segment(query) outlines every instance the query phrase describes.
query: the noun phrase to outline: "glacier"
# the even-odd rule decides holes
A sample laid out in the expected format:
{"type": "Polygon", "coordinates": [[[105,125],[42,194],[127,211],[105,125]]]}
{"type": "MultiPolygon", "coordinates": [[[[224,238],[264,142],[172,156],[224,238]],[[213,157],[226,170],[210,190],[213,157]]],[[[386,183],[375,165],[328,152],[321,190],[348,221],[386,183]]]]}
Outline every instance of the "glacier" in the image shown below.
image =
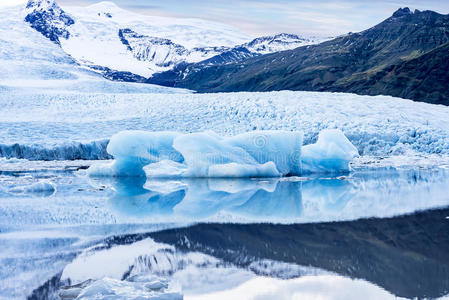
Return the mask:
{"type": "MultiPolygon", "coordinates": [[[[119,86],[130,85],[137,89],[146,88],[147,92],[118,93],[114,91],[108,93],[94,92],[90,94],[77,90],[61,92],[54,88],[51,92],[40,92],[28,87],[24,90],[9,86],[15,93],[0,92],[0,133],[2,137],[0,148],[0,157],[34,160],[112,159],[106,150],[110,137],[124,130],[140,130],[153,132],[170,131],[183,133],[208,131],[212,128],[219,136],[228,137],[257,130],[303,131],[304,135],[303,146],[314,144],[323,129],[340,129],[363,157],[397,158],[406,156],[413,160],[418,159],[424,160],[438,157],[443,160],[449,155],[449,108],[385,96],[362,96],[340,93],[292,92],[287,91],[264,93],[193,94],[186,91],[170,89],[170,94],[163,91],[154,91],[140,84],[126,84],[113,82],[119,86]]],[[[73,84],[83,88],[83,83],[73,79],[73,84]]]]}
{"type": "MultiPolygon", "coordinates": [[[[176,172],[178,176],[187,177],[264,177],[297,176],[306,173],[347,172],[351,170],[349,164],[358,154],[357,150],[344,135],[340,130],[324,130],[320,133],[317,143],[305,147],[305,157],[301,156],[303,133],[292,131],[253,131],[230,137],[222,137],[213,132],[205,132],[186,134],[171,132],[125,131],[112,136],[106,150],[116,159],[109,165],[93,165],[89,170],[90,176],[145,176],[144,166],[166,160],[180,164],[181,171],[176,172]],[[305,169],[300,168],[302,164],[306,165],[305,169]]],[[[171,176],[166,174],[159,172],[159,176],[171,176]]]]}

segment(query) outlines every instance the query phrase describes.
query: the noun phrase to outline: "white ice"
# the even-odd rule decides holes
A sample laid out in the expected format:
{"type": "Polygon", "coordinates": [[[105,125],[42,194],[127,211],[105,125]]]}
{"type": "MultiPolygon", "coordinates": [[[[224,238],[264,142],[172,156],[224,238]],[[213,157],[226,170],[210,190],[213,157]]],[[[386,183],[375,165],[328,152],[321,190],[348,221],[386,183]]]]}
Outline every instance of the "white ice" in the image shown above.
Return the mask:
{"type": "Polygon", "coordinates": [[[258,130],[304,131],[304,145],[313,144],[316,140],[319,132],[325,129],[340,129],[358,150],[360,155],[390,157],[404,155],[422,160],[431,155],[442,159],[449,154],[449,108],[384,96],[375,97],[346,94],[299,92],[198,94],[162,94],[148,93],[134,94],[102,93],[88,94],[80,92],[35,92],[27,93],[13,88],[14,93],[0,91],[0,122],[5,126],[0,126],[1,141],[0,156],[26,158],[31,160],[76,159],[109,159],[106,149],[108,139],[118,132],[128,129],[155,131],[198,132],[212,129],[222,137],[258,130]]]}
{"type": "Polygon", "coordinates": [[[100,300],[119,300],[123,299],[134,300],[182,300],[183,296],[180,292],[176,291],[156,289],[154,290],[150,289],[147,284],[142,283],[138,283],[107,278],[102,279],[94,282],[90,285],[83,289],[76,299],[79,300],[89,300],[93,299],[100,300]]]}
{"type": "Polygon", "coordinates": [[[44,197],[45,196],[50,196],[56,193],[56,186],[54,183],[46,181],[40,181],[32,184],[21,186],[17,186],[13,188],[9,189],[9,191],[7,192],[21,194],[26,194],[44,197]]]}

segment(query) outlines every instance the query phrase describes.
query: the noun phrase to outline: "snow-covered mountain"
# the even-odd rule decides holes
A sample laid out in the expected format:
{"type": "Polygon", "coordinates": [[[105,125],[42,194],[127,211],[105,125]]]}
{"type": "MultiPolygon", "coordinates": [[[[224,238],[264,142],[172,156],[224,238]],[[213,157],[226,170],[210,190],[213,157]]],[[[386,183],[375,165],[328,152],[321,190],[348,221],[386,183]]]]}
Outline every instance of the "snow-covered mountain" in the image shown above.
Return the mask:
{"type": "Polygon", "coordinates": [[[281,51],[287,50],[316,43],[322,40],[317,39],[307,39],[291,34],[281,34],[257,38],[247,43],[233,47],[220,46],[210,47],[197,47],[189,49],[168,39],[141,35],[130,29],[119,29],[119,37],[123,44],[126,45],[128,50],[132,52],[134,57],[140,61],[152,62],[159,67],[170,67],[175,66],[181,63],[194,63],[198,62],[202,65],[216,65],[230,63],[246,59],[250,57],[281,51]]]}
{"type": "Polygon", "coordinates": [[[76,61],[61,48],[59,44],[68,38],[68,34],[64,29],[69,17],[64,11],[59,10],[48,1],[33,4],[35,9],[30,6],[25,10],[23,5],[8,7],[0,9],[0,92],[6,92],[3,96],[8,98],[13,94],[25,99],[29,96],[38,93],[51,93],[62,90],[67,94],[74,92],[109,93],[127,93],[168,92],[173,91],[182,93],[180,89],[174,90],[147,84],[125,83],[106,80],[96,72],[79,65],[76,61]],[[25,16],[30,16],[29,12],[32,8],[35,27],[30,27],[30,23],[24,21],[25,16]],[[47,16],[45,7],[55,12],[57,17],[54,19],[42,17],[47,16]],[[45,21],[44,23],[37,20],[45,21]],[[38,27],[37,24],[43,25],[38,27]]]}
{"type": "Polygon", "coordinates": [[[60,44],[63,50],[72,57],[80,64],[102,73],[108,77],[112,71],[127,72],[147,78],[155,73],[170,70],[180,64],[202,62],[208,60],[207,64],[219,64],[232,62],[250,57],[294,48],[319,42],[320,40],[302,38],[296,35],[286,34],[258,38],[252,41],[248,35],[228,25],[197,19],[188,19],[141,15],[121,9],[112,2],[103,2],[87,7],[66,7],[62,8],[53,0],[29,0],[26,9],[25,21],[32,27],[54,42],[60,44]]]}
{"type": "Polygon", "coordinates": [[[250,42],[243,45],[246,48],[252,53],[265,54],[287,50],[293,49],[299,47],[318,43],[323,41],[323,39],[315,38],[303,38],[298,35],[283,33],[272,36],[269,36],[257,38],[250,42]]]}
{"type": "Polygon", "coordinates": [[[60,44],[63,50],[81,64],[90,67],[100,66],[107,69],[125,72],[130,72],[144,77],[148,77],[155,72],[165,71],[180,61],[199,61],[214,56],[218,52],[210,51],[196,51],[195,48],[214,47],[230,47],[248,40],[247,35],[227,25],[196,19],[181,19],[141,15],[121,9],[111,2],[103,2],[87,7],[66,7],[62,8],[53,0],[30,0],[27,5],[25,20],[34,28],[53,41],[60,44]],[[128,45],[124,43],[125,39],[130,40],[128,45]]]}
{"type": "Polygon", "coordinates": [[[232,63],[244,60],[251,57],[277,52],[293,49],[300,47],[319,43],[325,40],[324,39],[316,38],[303,38],[298,35],[283,33],[272,36],[259,37],[249,42],[226,50],[206,60],[199,62],[195,67],[202,65],[219,65],[232,63]]]}
{"type": "Polygon", "coordinates": [[[152,62],[159,67],[170,67],[178,64],[182,62],[197,62],[219,54],[230,49],[231,48],[225,46],[209,47],[196,47],[192,49],[188,49],[182,45],[175,43],[168,39],[141,35],[128,28],[119,30],[119,37],[122,42],[138,61],[143,61],[152,62]]]}

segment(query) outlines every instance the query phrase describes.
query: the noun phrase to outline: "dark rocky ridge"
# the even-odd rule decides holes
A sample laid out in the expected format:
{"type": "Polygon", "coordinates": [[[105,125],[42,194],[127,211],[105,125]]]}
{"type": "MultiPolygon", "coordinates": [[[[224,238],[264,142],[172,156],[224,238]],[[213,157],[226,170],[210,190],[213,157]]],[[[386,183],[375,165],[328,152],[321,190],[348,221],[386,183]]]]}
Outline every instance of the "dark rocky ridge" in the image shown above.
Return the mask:
{"type": "Polygon", "coordinates": [[[388,19],[368,30],[343,36],[317,45],[300,47],[296,49],[255,57],[233,64],[191,67],[187,74],[160,73],[150,78],[148,82],[170,86],[187,88],[202,92],[261,91],[292,90],[344,92],[371,95],[382,94],[408,98],[419,101],[449,105],[449,91],[446,87],[449,82],[449,70],[446,62],[449,57],[446,45],[449,41],[449,15],[443,15],[430,11],[418,11],[412,12],[407,7],[397,11],[388,19]]]}

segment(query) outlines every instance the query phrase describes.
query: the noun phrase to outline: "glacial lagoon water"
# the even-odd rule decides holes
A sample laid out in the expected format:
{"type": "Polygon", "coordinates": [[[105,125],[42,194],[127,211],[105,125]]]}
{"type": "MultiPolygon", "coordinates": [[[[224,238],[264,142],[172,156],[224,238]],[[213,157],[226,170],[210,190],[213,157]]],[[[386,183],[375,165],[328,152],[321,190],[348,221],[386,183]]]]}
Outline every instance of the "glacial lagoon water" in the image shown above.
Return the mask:
{"type": "Polygon", "coordinates": [[[449,170],[443,166],[396,168],[357,164],[353,172],[331,176],[320,175],[304,177],[249,179],[115,178],[91,178],[85,173],[90,161],[49,161],[3,160],[1,164],[0,183],[0,299],[59,299],[60,295],[69,299],[90,299],[93,294],[110,299],[181,299],[236,299],[264,297],[281,299],[324,296],[334,299],[365,297],[369,299],[412,298],[438,298],[449,294],[449,193],[449,170]]]}

